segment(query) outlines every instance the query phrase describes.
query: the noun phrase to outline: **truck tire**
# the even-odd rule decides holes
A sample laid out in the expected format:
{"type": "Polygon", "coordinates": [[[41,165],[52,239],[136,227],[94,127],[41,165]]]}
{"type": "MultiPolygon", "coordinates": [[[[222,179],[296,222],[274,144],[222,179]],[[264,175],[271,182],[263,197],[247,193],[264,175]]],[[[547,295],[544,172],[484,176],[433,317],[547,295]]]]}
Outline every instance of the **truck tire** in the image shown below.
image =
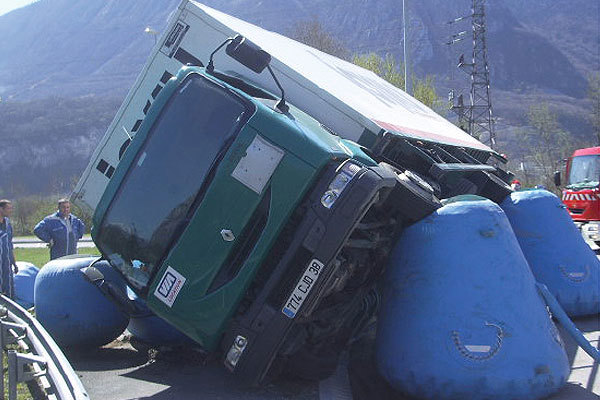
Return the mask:
{"type": "Polygon", "coordinates": [[[435,191],[434,187],[416,173],[410,170],[402,171],[388,164],[380,163],[382,167],[389,169],[396,175],[396,185],[386,200],[385,207],[389,207],[393,212],[401,217],[403,221],[410,224],[418,221],[430,214],[442,206],[440,201],[435,195],[435,191]]]}

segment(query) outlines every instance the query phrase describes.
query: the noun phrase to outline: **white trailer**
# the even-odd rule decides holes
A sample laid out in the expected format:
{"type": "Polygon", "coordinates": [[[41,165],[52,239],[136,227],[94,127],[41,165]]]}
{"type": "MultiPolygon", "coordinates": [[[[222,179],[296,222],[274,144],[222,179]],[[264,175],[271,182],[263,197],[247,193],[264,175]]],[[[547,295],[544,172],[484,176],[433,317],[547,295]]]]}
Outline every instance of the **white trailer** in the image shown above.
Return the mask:
{"type": "MultiPolygon", "coordinates": [[[[399,135],[426,141],[491,152],[490,148],[475,139],[409,95],[367,70],[275,33],[262,29],[191,0],[183,0],[172,14],[165,32],[157,43],[138,77],[92,156],[72,196],[73,202],[91,212],[97,205],[109,180],[131,139],[139,129],[150,106],[166,83],[185,64],[203,66],[207,64],[211,52],[227,39],[240,33],[272,55],[271,66],[284,88],[287,100],[312,116],[337,135],[364,144],[387,131],[399,135]]],[[[274,93],[280,93],[268,71],[257,74],[230,58],[222,51],[215,54],[214,63],[217,70],[240,77],[274,93]]]]}

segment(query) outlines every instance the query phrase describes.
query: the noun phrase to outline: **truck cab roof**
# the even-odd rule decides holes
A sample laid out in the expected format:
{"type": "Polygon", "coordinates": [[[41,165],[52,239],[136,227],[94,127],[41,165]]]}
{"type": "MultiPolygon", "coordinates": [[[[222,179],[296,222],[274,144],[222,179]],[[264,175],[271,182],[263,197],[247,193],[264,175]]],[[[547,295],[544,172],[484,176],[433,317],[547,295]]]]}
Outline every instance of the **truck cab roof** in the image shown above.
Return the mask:
{"type": "Polygon", "coordinates": [[[573,157],[589,155],[593,155],[600,154],[600,146],[596,147],[585,148],[576,150],[573,154],[573,157]]]}

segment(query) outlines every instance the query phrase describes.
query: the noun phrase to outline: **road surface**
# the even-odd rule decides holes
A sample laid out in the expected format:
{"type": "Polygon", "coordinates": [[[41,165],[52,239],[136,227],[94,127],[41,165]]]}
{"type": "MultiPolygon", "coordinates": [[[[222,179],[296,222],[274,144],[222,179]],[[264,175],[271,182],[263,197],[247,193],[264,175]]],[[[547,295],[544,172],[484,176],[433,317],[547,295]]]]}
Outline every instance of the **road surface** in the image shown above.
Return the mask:
{"type": "MultiPolygon", "coordinates": [[[[116,341],[105,347],[89,353],[66,354],[93,399],[112,400],[151,399],[155,400],[186,399],[226,400],[230,399],[251,400],[289,399],[294,400],[340,400],[351,399],[349,381],[345,366],[341,365],[333,379],[319,383],[313,382],[284,380],[260,389],[244,389],[237,386],[235,380],[222,366],[220,360],[206,360],[198,353],[192,351],[159,353],[156,357],[135,351],[127,341],[116,341]]],[[[600,400],[600,375],[598,364],[594,364],[589,356],[581,350],[565,332],[561,331],[571,366],[571,374],[565,387],[547,400],[600,400]]],[[[582,318],[575,321],[579,328],[595,347],[600,348],[600,318],[596,317],[582,318]]],[[[405,400],[401,396],[395,400],[405,400]]]]}

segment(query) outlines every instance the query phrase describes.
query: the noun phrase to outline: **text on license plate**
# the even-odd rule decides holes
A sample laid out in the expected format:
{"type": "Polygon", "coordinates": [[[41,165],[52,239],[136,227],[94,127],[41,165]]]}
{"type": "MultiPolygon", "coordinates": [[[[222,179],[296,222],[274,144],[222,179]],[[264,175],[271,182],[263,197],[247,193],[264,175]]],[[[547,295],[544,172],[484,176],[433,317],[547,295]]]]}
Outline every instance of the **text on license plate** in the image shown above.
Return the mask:
{"type": "Polygon", "coordinates": [[[294,318],[296,314],[314,286],[319,276],[323,270],[324,264],[317,259],[313,259],[308,265],[304,273],[297,283],[292,293],[287,300],[282,310],[283,314],[290,318],[294,318]]]}

